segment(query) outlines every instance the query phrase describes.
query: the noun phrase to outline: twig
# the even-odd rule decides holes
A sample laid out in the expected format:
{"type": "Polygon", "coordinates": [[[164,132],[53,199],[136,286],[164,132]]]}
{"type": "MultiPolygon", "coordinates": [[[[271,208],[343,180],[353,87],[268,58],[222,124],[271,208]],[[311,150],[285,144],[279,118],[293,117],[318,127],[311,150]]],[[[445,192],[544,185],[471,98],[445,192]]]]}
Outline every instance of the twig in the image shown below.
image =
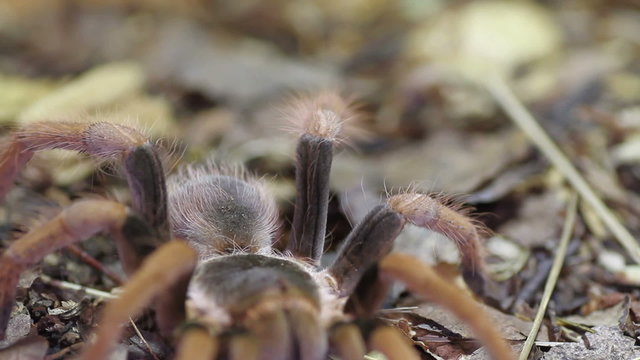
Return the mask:
{"type": "Polygon", "coordinates": [[[113,281],[118,286],[123,284],[124,280],[120,276],[116,274],[112,271],[104,266],[103,264],[87,253],[78,246],[74,244],[66,246],[66,250],[70,251],[84,262],[94,268],[103,273],[113,281]]]}
{"type": "Polygon", "coordinates": [[[384,309],[381,309],[377,311],[378,314],[391,313],[414,313],[415,310],[419,308],[420,307],[414,306],[407,306],[403,307],[400,307],[384,309]]]}
{"type": "Polygon", "coordinates": [[[150,353],[154,360],[159,360],[156,354],[152,350],[150,345],[146,340],[141,333],[133,320],[134,319],[129,318],[129,321],[133,328],[135,332],[141,340],[146,347],[149,353],[150,353]]]}
{"type": "Polygon", "coordinates": [[[560,342],[542,341],[536,341],[535,344],[536,346],[545,347],[566,346],[567,344],[567,342],[560,342]]]}
{"type": "Polygon", "coordinates": [[[550,161],[567,179],[580,195],[594,210],[635,262],[640,264],[640,247],[634,238],[620,222],[612,212],[594,192],[577,170],[531,115],[518,100],[502,79],[498,77],[494,77],[487,81],[487,87],[495,99],[509,116],[525,133],[536,146],[547,156],[550,161]]]}
{"type": "Polygon", "coordinates": [[[108,299],[114,299],[117,297],[110,293],[92,288],[72,283],[65,281],[54,279],[46,275],[40,275],[40,279],[44,282],[63,289],[67,289],[77,291],[84,291],[87,295],[99,298],[108,299]]]}
{"type": "Polygon", "coordinates": [[[525,360],[527,359],[537,336],[539,330],[549,302],[564,262],[569,242],[575,225],[577,202],[577,196],[574,192],[570,199],[566,217],[561,237],[554,260],[553,265],[550,271],[544,288],[543,295],[530,332],[525,342],[521,353],[518,360],[525,360]]]}

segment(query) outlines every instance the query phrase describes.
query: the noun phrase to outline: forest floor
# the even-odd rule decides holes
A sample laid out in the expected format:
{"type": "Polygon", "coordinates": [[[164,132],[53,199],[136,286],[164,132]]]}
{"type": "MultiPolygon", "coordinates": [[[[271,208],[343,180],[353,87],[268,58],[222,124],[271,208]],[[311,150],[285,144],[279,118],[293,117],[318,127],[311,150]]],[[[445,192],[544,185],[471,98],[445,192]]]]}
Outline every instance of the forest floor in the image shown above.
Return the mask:
{"type": "MultiPolygon", "coordinates": [[[[168,174],[183,165],[208,159],[243,164],[253,173],[264,177],[277,200],[282,217],[277,249],[285,248],[293,212],[295,136],[286,131],[280,110],[293,96],[329,89],[353,99],[361,114],[357,127],[362,130],[339,146],[333,161],[327,254],[333,254],[353,225],[388,194],[407,189],[444,195],[470,209],[471,217],[487,228],[484,251],[492,288],[479,300],[516,352],[523,352],[539,309],[544,316],[531,350],[520,356],[531,359],[640,359],[640,169],[640,7],[637,1],[547,1],[543,2],[378,0],[372,1],[189,1],[61,0],[42,2],[7,0],[0,3],[0,129],[7,136],[13,127],[40,121],[110,121],[138,127],[165,146],[168,174]]],[[[105,300],[125,278],[113,243],[104,235],[54,253],[22,276],[6,339],[0,342],[0,359],[61,359],[71,357],[89,339],[105,300]]],[[[55,151],[38,154],[26,168],[0,208],[0,243],[3,248],[80,197],[104,197],[127,203],[130,196],[117,165],[100,163],[70,152],[55,151]]],[[[487,359],[469,328],[433,304],[418,301],[399,287],[393,289],[381,316],[402,329],[425,359],[487,359]]],[[[394,250],[414,254],[455,278],[459,261],[455,244],[433,232],[409,227],[399,237],[394,250]]],[[[113,359],[164,359],[174,351],[157,334],[150,315],[134,319],[113,359]]]]}

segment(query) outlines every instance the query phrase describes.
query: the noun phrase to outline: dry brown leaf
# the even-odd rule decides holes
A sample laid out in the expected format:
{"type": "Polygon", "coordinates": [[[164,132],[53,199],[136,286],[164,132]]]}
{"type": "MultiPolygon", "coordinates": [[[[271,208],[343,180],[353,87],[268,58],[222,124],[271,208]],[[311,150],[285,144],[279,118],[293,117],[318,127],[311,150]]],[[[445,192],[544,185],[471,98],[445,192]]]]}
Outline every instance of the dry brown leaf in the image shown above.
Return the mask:
{"type": "MultiPolygon", "coordinates": [[[[481,305],[483,309],[493,321],[496,327],[503,335],[505,339],[512,340],[520,340],[524,341],[531,328],[532,323],[521,319],[513,315],[508,315],[485,305],[481,305]]],[[[428,319],[435,321],[448,329],[461,335],[467,338],[474,338],[475,336],[466,324],[462,323],[447,311],[439,306],[431,304],[423,304],[415,312],[415,313],[428,319]]],[[[543,325],[538,335],[538,341],[548,341],[546,326],[543,325]]]]}
{"type": "Polygon", "coordinates": [[[634,344],[635,340],[624,335],[617,325],[615,326],[597,326],[593,329],[597,333],[586,333],[585,336],[588,341],[588,346],[584,342],[568,343],[552,347],[541,359],[546,360],[586,359],[593,360],[628,359],[634,359],[640,356],[640,352],[634,344]]]}
{"type": "Polygon", "coordinates": [[[514,218],[506,223],[498,229],[499,233],[515,241],[519,244],[527,248],[546,245],[551,241],[556,241],[562,226],[563,219],[560,215],[566,209],[562,198],[554,191],[548,191],[539,195],[531,195],[524,199],[521,207],[514,218]]]}
{"type": "Polygon", "coordinates": [[[417,190],[426,192],[441,191],[450,194],[470,193],[488,179],[494,176],[506,166],[522,157],[529,147],[520,133],[508,131],[491,134],[465,134],[448,131],[442,131],[434,134],[421,144],[409,146],[374,157],[362,159],[354,155],[338,155],[334,161],[332,181],[333,188],[340,191],[362,184],[367,188],[381,189],[383,180],[387,189],[396,189],[414,184],[417,190]]]}
{"type": "Polygon", "coordinates": [[[43,360],[48,350],[48,342],[44,337],[38,336],[30,336],[19,341],[7,348],[0,350],[0,359],[5,360],[43,360]]]}

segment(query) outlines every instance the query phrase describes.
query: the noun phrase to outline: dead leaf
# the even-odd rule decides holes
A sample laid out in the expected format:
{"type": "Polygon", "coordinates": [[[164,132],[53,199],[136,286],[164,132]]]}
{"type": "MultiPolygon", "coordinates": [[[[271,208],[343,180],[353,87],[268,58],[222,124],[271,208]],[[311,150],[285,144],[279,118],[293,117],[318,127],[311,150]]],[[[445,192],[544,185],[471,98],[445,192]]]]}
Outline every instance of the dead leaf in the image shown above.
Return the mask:
{"type": "Polygon", "coordinates": [[[33,322],[27,309],[21,302],[17,302],[12,311],[7,327],[5,340],[0,341],[0,349],[6,348],[22,339],[30,333],[33,322]]]}
{"type": "Polygon", "coordinates": [[[407,56],[414,61],[423,61],[450,69],[455,73],[463,74],[472,78],[483,80],[489,74],[497,72],[508,74],[517,66],[550,55],[559,48],[561,41],[561,30],[547,9],[530,2],[476,1],[440,13],[436,19],[424,22],[414,30],[410,36],[407,48],[407,56]]]}
{"type": "Polygon", "coordinates": [[[0,350],[0,359],[5,360],[43,360],[48,350],[48,342],[44,337],[38,336],[30,336],[19,341],[7,348],[0,350]]]}
{"type": "Polygon", "coordinates": [[[548,191],[539,195],[529,195],[523,202],[516,216],[498,229],[499,233],[515,241],[519,244],[527,248],[539,246],[544,246],[551,241],[557,241],[558,235],[561,228],[563,219],[560,215],[565,209],[564,200],[554,191],[548,191]]]}
{"type": "Polygon", "coordinates": [[[588,342],[588,347],[584,342],[570,343],[560,345],[552,347],[541,359],[547,360],[585,359],[594,360],[627,359],[633,359],[640,356],[640,350],[634,345],[635,340],[624,335],[617,325],[614,326],[597,326],[593,328],[597,333],[587,333],[584,335],[588,342]]]}
{"type": "MultiPolygon", "coordinates": [[[[486,305],[480,304],[483,310],[489,317],[506,340],[524,340],[531,329],[532,322],[522,320],[513,315],[508,315],[501,312],[486,305]]],[[[460,321],[440,306],[432,304],[423,304],[414,313],[434,321],[450,330],[467,338],[475,338],[475,336],[468,326],[460,321]]],[[[544,324],[538,334],[537,340],[542,341],[548,341],[546,328],[544,324]]]]}
{"type": "Polygon", "coordinates": [[[294,89],[304,90],[325,88],[337,85],[337,74],[335,69],[315,65],[287,58],[281,54],[271,45],[256,40],[236,39],[206,32],[201,28],[185,22],[174,21],[166,23],[160,30],[158,37],[148,55],[147,62],[150,67],[150,76],[157,80],[171,80],[187,89],[196,90],[213,99],[226,99],[234,103],[247,104],[270,97],[282,90],[290,91],[294,89]]]}
{"type": "Polygon", "coordinates": [[[363,184],[366,188],[395,189],[412,185],[419,191],[430,192],[442,191],[449,194],[469,193],[500,171],[507,165],[522,157],[529,147],[520,133],[509,131],[481,135],[457,133],[450,131],[441,131],[434,134],[422,143],[405,147],[377,156],[363,159],[354,155],[341,154],[334,159],[332,182],[332,188],[341,191],[363,184]]]}

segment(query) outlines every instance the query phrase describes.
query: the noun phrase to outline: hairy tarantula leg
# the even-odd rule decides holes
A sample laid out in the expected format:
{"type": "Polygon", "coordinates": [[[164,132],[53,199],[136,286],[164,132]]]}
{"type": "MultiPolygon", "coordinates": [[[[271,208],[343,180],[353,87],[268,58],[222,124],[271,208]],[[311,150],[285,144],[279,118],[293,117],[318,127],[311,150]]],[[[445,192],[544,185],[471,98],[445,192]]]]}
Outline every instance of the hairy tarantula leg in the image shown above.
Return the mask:
{"type": "Polygon", "coordinates": [[[345,241],[334,262],[328,269],[329,274],[338,282],[341,296],[352,296],[348,305],[352,305],[365,295],[360,292],[365,289],[368,293],[366,300],[368,306],[360,311],[361,315],[368,313],[374,308],[375,302],[381,302],[387,284],[376,275],[375,263],[390,251],[395,239],[403,228],[407,221],[415,225],[437,231],[455,240],[462,257],[462,274],[469,287],[477,294],[482,294],[484,290],[483,260],[480,249],[480,238],[475,224],[467,217],[427,195],[412,193],[407,193],[390,197],[387,204],[380,205],[369,212],[363,221],[354,228],[345,241]],[[361,280],[367,283],[360,287],[356,288],[361,280]]]}
{"type": "Polygon", "coordinates": [[[309,258],[315,261],[319,260],[323,250],[329,198],[329,176],[332,159],[332,145],[330,141],[313,135],[305,134],[300,138],[297,151],[296,187],[297,191],[294,216],[292,225],[293,233],[288,247],[295,255],[309,258]]]}
{"type": "Polygon", "coordinates": [[[389,205],[414,225],[436,231],[455,241],[460,253],[461,259],[462,274],[468,286],[477,294],[482,294],[485,282],[484,273],[484,261],[482,257],[480,236],[477,225],[469,218],[462,213],[444,205],[436,199],[426,194],[412,193],[393,195],[388,200],[389,205]]]}
{"type": "Polygon", "coordinates": [[[27,150],[25,145],[14,139],[4,151],[0,158],[0,201],[2,201],[13,185],[15,179],[26,164],[33,156],[33,152],[27,150]]]}
{"type": "Polygon", "coordinates": [[[334,262],[328,269],[329,274],[337,281],[340,297],[351,296],[365,272],[369,268],[390,251],[394,241],[404,226],[406,220],[388,205],[384,204],[377,206],[368,213],[364,220],[353,229],[345,241],[334,262]]]}
{"type": "Polygon", "coordinates": [[[83,200],[75,203],[52,219],[14,242],[0,255],[0,339],[4,338],[6,328],[16,293],[16,288],[20,273],[30,266],[38,262],[51,252],[78,241],[83,240],[103,230],[110,230],[116,237],[119,244],[124,242],[124,233],[131,227],[139,231],[136,224],[141,221],[136,219],[135,215],[129,213],[125,206],[115,202],[103,200],[83,200]]]}
{"type": "Polygon", "coordinates": [[[181,336],[175,360],[210,360],[215,359],[219,348],[219,340],[209,331],[202,327],[194,326],[186,329],[181,336]]]}
{"type": "Polygon", "coordinates": [[[119,297],[108,303],[102,314],[102,319],[96,335],[96,342],[91,345],[82,353],[81,358],[86,359],[104,359],[118,339],[121,333],[121,325],[136,315],[156,297],[178,280],[184,275],[192,272],[197,262],[197,253],[181,240],[173,240],[163,245],[145,259],[139,269],[131,278],[124,287],[119,297]]]}
{"type": "Polygon", "coordinates": [[[118,156],[123,158],[128,183],[131,190],[133,209],[143,217],[151,227],[157,231],[160,239],[165,240],[171,237],[167,217],[166,188],[162,166],[156,148],[141,133],[130,127],[106,122],[86,123],[62,122],[52,122],[42,121],[25,126],[15,131],[8,146],[0,155],[0,201],[4,198],[20,172],[36,151],[51,149],[62,149],[79,151],[100,158],[107,158],[118,156]]]}
{"type": "Polygon", "coordinates": [[[337,324],[330,331],[330,343],[333,350],[340,359],[345,360],[362,360],[366,354],[366,346],[359,328],[353,324],[337,324]]]}
{"type": "Polygon", "coordinates": [[[333,153],[333,146],[341,129],[342,124],[348,116],[348,105],[336,95],[330,94],[322,94],[315,98],[300,99],[299,108],[292,112],[293,121],[302,124],[302,134],[298,142],[296,154],[296,189],[297,193],[292,228],[293,232],[287,248],[295,255],[310,259],[317,264],[323,252],[326,229],[329,195],[329,179],[333,153]]]}
{"type": "Polygon", "coordinates": [[[371,350],[377,351],[385,355],[386,358],[390,360],[418,360],[421,358],[418,354],[412,347],[406,338],[400,333],[398,329],[388,326],[380,326],[372,331],[368,339],[368,345],[371,350]]]}
{"type": "Polygon", "coordinates": [[[492,321],[488,318],[479,306],[470,297],[465,295],[460,289],[440,278],[434,270],[413,256],[402,254],[390,254],[381,261],[380,268],[382,274],[403,282],[408,287],[410,291],[424,298],[435,302],[448,309],[472,328],[478,337],[485,345],[492,358],[498,360],[508,360],[514,358],[511,349],[492,325],[492,321]]]}
{"type": "Polygon", "coordinates": [[[186,271],[182,276],[178,277],[172,284],[168,285],[166,289],[156,297],[153,307],[155,311],[155,318],[160,334],[166,338],[171,338],[175,329],[187,319],[185,304],[187,300],[187,292],[192,273],[186,271]]]}
{"type": "MultiPolygon", "coordinates": [[[[164,170],[156,148],[152,143],[146,143],[132,149],[125,155],[124,164],[126,171],[127,182],[130,189],[132,200],[131,206],[135,211],[141,215],[150,226],[157,231],[157,237],[161,243],[171,238],[171,232],[168,218],[167,199],[167,191],[164,170]]],[[[144,257],[147,254],[139,254],[144,257]]]]}

